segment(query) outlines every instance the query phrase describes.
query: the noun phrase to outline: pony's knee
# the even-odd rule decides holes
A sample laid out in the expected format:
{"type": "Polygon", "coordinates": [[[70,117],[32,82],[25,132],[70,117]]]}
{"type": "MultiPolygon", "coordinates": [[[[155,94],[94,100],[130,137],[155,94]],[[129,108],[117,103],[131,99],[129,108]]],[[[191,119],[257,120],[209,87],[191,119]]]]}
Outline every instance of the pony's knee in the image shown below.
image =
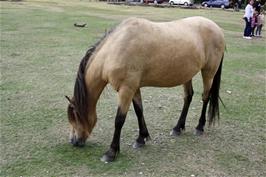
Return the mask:
{"type": "Polygon", "coordinates": [[[191,102],[194,94],[194,92],[192,88],[188,91],[187,91],[184,97],[184,101],[186,101],[191,102]]]}
{"type": "Polygon", "coordinates": [[[192,101],[193,95],[193,94],[189,95],[188,95],[184,97],[184,102],[186,102],[190,103],[192,101]]]}
{"type": "Polygon", "coordinates": [[[209,91],[207,91],[203,93],[202,96],[202,101],[205,102],[209,100],[209,94],[210,96],[209,91]]]}
{"type": "Polygon", "coordinates": [[[209,99],[211,88],[213,80],[211,79],[204,79],[203,83],[204,85],[204,90],[202,94],[202,101],[208,101],[209,99]]]}
{"type": "Polygon", "coordinates": [[[131,102],[134,96],[135,92],[135,90],[128,87],[121,87],[118,92],[119,100],[119,105],[121,112],[121,113],[126,114],[129,108],[131,102]]]}
{"type": "Polygon", "coordinates": [[[126,114],[122,112],[120,106],[117,111],[115,122],[115,128],[121,129],[122,128],[125,121],[126,115],[126,114]]]}
{"type": "Polygon", "coordinates": [[[188,96],[189,99],[193,99],[192,98],[194,94],[193,88],[189,93],[188,96]]]}
{"type": "Polygon", "coordinates": [[[185,93],[184,97],[184,101],[192,102],[191,101],[194,94],[192,83],[192,80],[188,81],[185,85],[184,83],[184,93],[185,93]]]}

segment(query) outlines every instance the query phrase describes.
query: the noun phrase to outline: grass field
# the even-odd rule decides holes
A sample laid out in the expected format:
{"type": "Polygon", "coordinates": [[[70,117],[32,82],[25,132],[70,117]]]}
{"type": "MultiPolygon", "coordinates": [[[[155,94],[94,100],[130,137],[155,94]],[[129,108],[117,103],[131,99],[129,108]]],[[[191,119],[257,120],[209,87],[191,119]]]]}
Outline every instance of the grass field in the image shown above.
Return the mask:
{"type": "Polygon", "coordinates": [[[38,1],[33,0],[20,2],[0,2],[1,8],[1,135],[1,176],[177,176],[252,176],[266,176],[266,123],[265,119],[266,109],[266,53],[265,27],[263,33],[264,38],[249,40],[241,39],[244,24],[242,18],[243,12],[234,12],[217,9],[199,9],[161,8],[129,6],[118,6],[79,0],[70,1],[56,0],[38,1]],[[66,113],[67,101],[63,95],[72,95],[76,72],[80,61],[90,45],[97,41],[105,31],[113,27],[124,19],[131,16],[142,17],[156,21],[168,21],[196,15],[204,16],[213,20],[224,29],[227,46],[222,75],[221,96],[227,108],[221,107],[221,117],[220,124],[212,128],[207,127],[204,135],[200,137],[194,136],[193,132],[198,120],[201,109],[201,101],[202,84],[199,74],[194,79],[194,96],[188,116],[186,131],[183,135],[177,138],[170,137],[169,133],[176,123],[182,107],[182,87],[170,88],[143,88],[142,93],[144,104],[144,113],[146,121],[152,139],[142,150],[134,150],[131,146],[138,134],[137,119],[131,106],[122,132],[121,153],[115,162],[106,164],[100,161],[100,157],[109,148],[114,128],[114,118],[117,106],[116,93],[108,86],[104,91],[97,106],[98,116],[98,123],[84,148],[75,148],[68,144],[68,123],[66,113]],[[72,25],[76,22],[87,23],[86,28],[76,28],[72,25]]]}

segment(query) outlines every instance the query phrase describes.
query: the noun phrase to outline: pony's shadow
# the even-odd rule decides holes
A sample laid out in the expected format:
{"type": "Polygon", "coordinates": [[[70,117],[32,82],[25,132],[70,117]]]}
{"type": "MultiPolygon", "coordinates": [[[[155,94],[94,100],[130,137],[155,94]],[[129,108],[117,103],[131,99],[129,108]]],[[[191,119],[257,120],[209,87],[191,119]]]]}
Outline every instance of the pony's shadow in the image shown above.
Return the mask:
{"type": "MultiPolygon", "coordinates": [[[[95,170],[99,169],[99,167],[103,168],[107,168],[104,170],[112,170],[109,165],[101,161],[100,159],[106,150],[107,150],[106,145],[102,144],[98,142],[93,142],[89,141],[88,143],[87,141],[84,147],[75,147],[69,143],[58,144],[51,149],[53,156],[55,160],[59,161],[67,166],[71,165],[72,166],[80,166],[84,165],[88,167],[89,168],[96,167],[98,167],[93,169],[95,170]]],[[[120,153],[118,157],[114,163],[109,163],[115,168],[121,168],[121,170],[126,169],[130,165],[129,161],[130,161],[128,154],[124,154],[120,153]]]]}
{"type": "Polygon", "coordinates": [[[83,160],[81,159],[92,160],[93,160],[100,157],[101,153],[103,153],[105,146],[97,142],[86,142],[85,146],[83,147],[76,147],[69,143],[58,144],[58,145],[54,147],[54,153],[55,151],[58,155],[67,160],[73,160],[78,159],[81,161],[83,160]]]}

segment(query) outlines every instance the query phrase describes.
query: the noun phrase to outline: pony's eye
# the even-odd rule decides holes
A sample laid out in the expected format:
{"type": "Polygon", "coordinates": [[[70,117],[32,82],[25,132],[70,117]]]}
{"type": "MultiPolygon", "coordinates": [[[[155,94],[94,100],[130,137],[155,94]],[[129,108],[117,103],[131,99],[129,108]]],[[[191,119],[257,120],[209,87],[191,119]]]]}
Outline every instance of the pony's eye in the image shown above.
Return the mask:
{"type": "Polygon", "coordinates": [[[69,105],[68,109],[67,113],[68,111],[68,118],[70,122],[74,122],[75,120],[75,115],[74,110],[75,112],[74,108],[69,105]]]}
{"type": "Polygon", "coordinates": [[[75,116],[75,118],[79,117],[80,113],[79,115],[79,112],[74,109],[73,108],[73,112],[75,116]]]}

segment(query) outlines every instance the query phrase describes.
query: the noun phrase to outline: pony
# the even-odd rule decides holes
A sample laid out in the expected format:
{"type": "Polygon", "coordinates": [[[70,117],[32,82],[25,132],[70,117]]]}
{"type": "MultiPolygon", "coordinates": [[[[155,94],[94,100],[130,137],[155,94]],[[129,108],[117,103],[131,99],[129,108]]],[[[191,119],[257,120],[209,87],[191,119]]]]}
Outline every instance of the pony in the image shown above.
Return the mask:
{"type": "Polygon", "coordinates": [[[184,19],[168,22],[154,22],[140,18],[130,18],[123,21],[114,29],[108,33],[98,42],[89,49],[80,63],[74,88],[74,94],[72,98],[66,97],[69,102],[67,110],[70,127],[70,142],[75,146],[84,146],[86,140],[91,133],[97,121],[96,106],[98,100],[103,90],[109,83],[118,95],[118,106],[115,121],[115,128],[112,141],[109,150],[102,156],[101,161],[108,162],[114,161],[120,150],[120,138],[121,130],[125,121],[128,110],[132,101],[137,116],[139,128],[139,134],[133,146],[135,148],[139,148],[145,145],[145,142],[150,139],[149,133],[144,119],[141,92],[140,88],[148,86],[153,87],[171,87],[183,85],[184,91],[184,102],[181,114],[176,125],[172,130],[170,134],[177,137],[185,128],[185,124],[188,111],[193,95],[192,77],[201,72],[203,83],[203,91],[202,98],[203,104],[198,124],[196,128],[196,134],[199,135],[203,134],[206,120],[206,113],[207,105],[209,104],[208,112],[209,124],[213,124],[218,117],[219,120],[219,93],[225,44],[224,35],[221,28],[211,20],[201,17],[189,17],[184,19]]]}

